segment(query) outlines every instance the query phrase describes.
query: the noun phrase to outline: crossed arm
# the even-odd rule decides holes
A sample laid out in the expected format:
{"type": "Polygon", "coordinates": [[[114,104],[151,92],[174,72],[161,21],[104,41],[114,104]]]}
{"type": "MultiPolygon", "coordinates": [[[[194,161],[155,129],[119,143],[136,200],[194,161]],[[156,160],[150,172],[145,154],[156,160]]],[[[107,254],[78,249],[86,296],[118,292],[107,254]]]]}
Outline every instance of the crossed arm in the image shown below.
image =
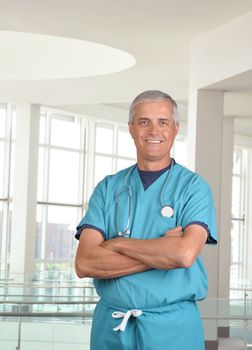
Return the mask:
{"type": "Polygon", "coordinates": [[[206,241],[207,237],[207,233],[205,229],[199,225],[191,224],[183,232],[181,226],[167,232],[163,237],[152,239],[116,238],[105,241],[100,232],[89,228],[83,230],[77,251],[75,263],[76,272],[79,277],[92,277],[106,279],[110,279],[148,270],[153,269],[169,269],[190,267],[198,256],[206,241]]]}

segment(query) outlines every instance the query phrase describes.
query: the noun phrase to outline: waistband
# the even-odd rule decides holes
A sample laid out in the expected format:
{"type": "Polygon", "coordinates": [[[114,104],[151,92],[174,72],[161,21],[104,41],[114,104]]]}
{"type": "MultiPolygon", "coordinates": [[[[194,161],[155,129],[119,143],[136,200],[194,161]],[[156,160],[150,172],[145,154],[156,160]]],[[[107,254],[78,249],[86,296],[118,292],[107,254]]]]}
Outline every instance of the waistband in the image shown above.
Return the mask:
{"type": "Polygon", "coordinates": [[[99,302],[106,306],[109,310],[110,309],[114,310],[111,315],[114,318],[122,319],[121,323],[117,325],[117,326],[112,329],[115,331],[125,331],[128,321],[131,317],[136,317],[134,318],[140,317],[144,313],[167,313],[175,311],[177,311],[180,307],[181,311],[188,306],[193,306],[197,308],[196,303],[195,301],[182,301],[180,302],[167,305],[150,308],[143,308],[139,309],[135,308],[133,309],[129,309],[118,307],[117,306],[106,303],[102,298],[99,302]]]}
{"type": "Polygon", "coordinates": [[[196,301],[192,300],[180,301],[169,304],[157,306],[149,307],[143,307],[142,305],[138,307],[139,306],[135,307],[133,306],[128,308],[122,307],[119,305],[115,305],[107,302],[103,299],[101,299],[98,301],[108,308],[110,308],[116,310],[120,310],[124,312],[126,312],[130,309],[140,309],[145,312],[147,313],[166,312],[172,311],[178,307],[181,306],[183,309],[183,306],[186,307],[186,305],[196,305],[196,301]]]}

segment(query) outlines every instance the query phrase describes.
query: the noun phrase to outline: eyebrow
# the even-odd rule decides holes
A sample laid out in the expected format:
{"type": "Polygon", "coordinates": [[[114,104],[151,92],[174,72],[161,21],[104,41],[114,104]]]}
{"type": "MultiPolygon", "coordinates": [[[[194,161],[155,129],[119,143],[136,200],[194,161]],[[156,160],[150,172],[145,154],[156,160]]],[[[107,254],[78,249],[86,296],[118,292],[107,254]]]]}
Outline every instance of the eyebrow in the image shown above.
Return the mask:
{"type": "Polygon", "coordinates": [[[145,117],[136,117],[138,116],[135,117],[137,121],[142,120],[148,120],[151,118],[145,117]]]}
{"type": "Polygon", "coordinates": [[[159,118],[158,120],[163,121],[171,121],[173,120],[167,117],[161,117],[163,118],[159,118]]]}
{"type": "MultiPolygon", "coordinates": [[[[160,117],[156,120],[161,121],[174,121],[168,117],[160,117]]],[[[136,120],[138,121],[147,120],[151,120],[151,118],[147,117],[139,117],[139,119],[136,115],[136,120]]]]}

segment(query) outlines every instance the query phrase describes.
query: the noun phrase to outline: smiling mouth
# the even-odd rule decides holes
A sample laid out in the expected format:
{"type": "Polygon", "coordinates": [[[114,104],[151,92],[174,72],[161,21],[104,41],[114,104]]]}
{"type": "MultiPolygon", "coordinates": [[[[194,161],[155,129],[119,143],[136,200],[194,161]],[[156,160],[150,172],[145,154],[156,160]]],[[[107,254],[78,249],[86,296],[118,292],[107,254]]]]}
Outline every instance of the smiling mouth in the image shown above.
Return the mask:
{"type": "Polygon", "coordinates": [[[145,142],[153,144],[159,144],[163,142],[162,140],[144,140],[145,142]]]}

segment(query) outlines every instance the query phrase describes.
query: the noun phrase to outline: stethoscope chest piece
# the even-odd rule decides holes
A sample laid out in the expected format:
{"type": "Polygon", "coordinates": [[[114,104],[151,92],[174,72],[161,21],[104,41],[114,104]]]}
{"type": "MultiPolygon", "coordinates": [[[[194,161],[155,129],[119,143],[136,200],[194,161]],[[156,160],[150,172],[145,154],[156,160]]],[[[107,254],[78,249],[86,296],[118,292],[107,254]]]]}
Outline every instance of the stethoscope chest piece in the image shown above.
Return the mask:
{"type": "Polygon", "coordinates": [[[165,206],[163,206],[161,210],[161,213],[163,217],[167,217],[169,218],[173,216],[174,212],[173,208],[171,206],[167,205],[165,206]]]}

